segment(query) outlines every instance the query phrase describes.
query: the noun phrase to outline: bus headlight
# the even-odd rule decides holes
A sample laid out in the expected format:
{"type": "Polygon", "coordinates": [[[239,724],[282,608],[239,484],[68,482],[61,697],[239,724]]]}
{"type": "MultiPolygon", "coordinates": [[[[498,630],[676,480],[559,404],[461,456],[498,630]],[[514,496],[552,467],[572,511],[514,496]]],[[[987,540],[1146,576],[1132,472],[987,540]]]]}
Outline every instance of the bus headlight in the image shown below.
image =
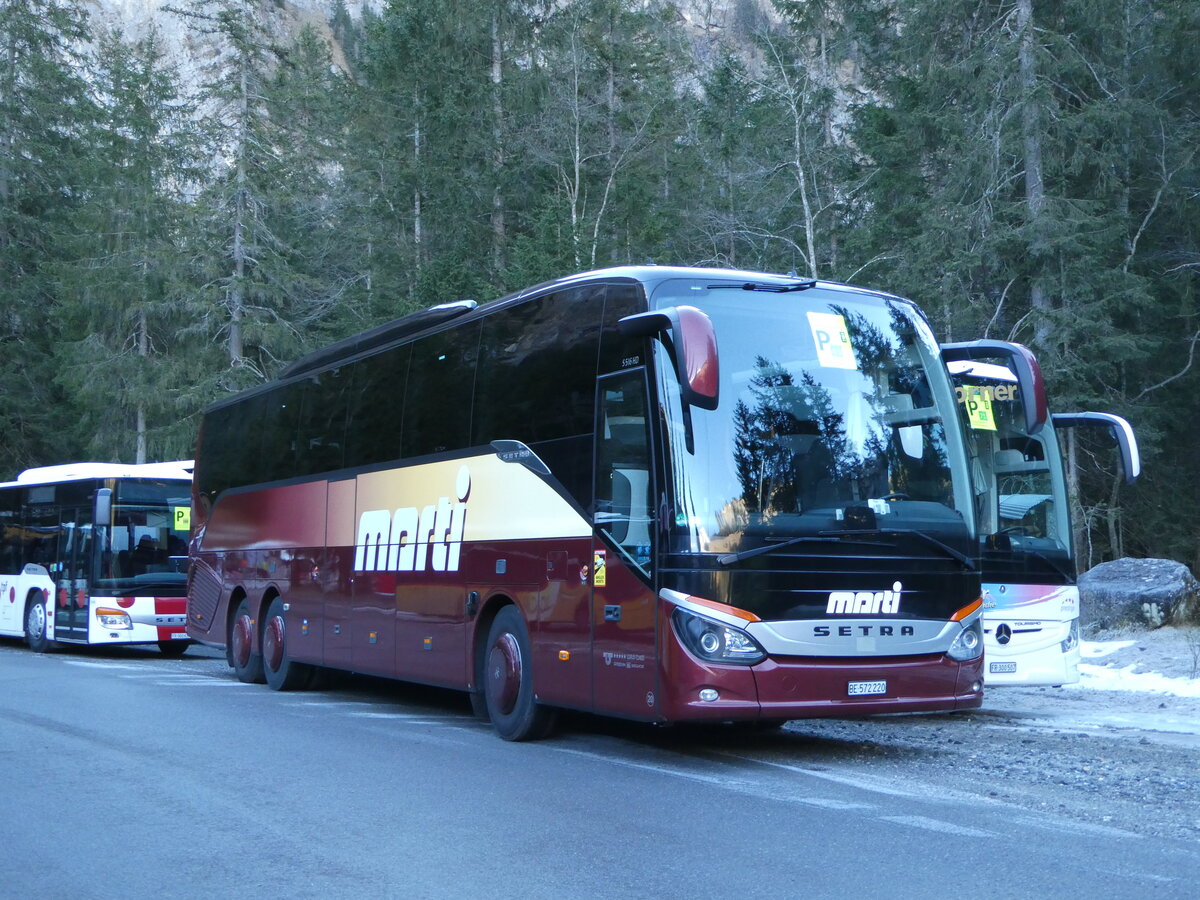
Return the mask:
{"type": "Polygon", "coordinates": [[[1061,650],[1064,655],[1079,646],[1080,637],[1078,619],[1071,620],[1068,636],[1061,643],[1061,650]]]}
{"type": "Polygon", "coordinates": [[[752,665],[766,659],[766,653],[750,635],[740,629],[702,617],[681,608],[675,608],[672,618],[675,630],[683,644],[695,655],[706,661],[752,665]]]}
{"type": "Polygon", "coordinates": [[[977,618],[972,624],[964,628],[954,641],[946,653],[953,659],[959,661],[968,661],[978,658],[983,652],[983,646],[981,620],[977,618]]]}
{"type": "Polygon", "coordinates": [[[132,630],[132,622],[128,614],[120,609],[106,608],[100,607],[94,611],[102,627],[111,630],[132,630]]]}

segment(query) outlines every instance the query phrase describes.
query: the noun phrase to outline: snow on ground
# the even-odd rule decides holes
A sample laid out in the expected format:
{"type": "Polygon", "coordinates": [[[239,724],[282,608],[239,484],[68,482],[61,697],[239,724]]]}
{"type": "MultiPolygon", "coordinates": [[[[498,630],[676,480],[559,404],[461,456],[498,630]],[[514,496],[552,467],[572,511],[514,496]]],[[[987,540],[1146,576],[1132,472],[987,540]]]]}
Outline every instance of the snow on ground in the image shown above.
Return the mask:
{"type": "Polygon", "coordinates": [[[1116,641],[1084,641],[1081,647],[1080,682],[1069,687],[1076,690],[1133,691],[1169,694],[1181,697],[1200,698],[1200,678],[1196,678],[1193,673],[1171,675],[1155,670],[1156,658],[1116,665],[1113,661],[1101,662],[1138,646],[1138,640],[1120,640],[1116,641]]]}
{"type": "Polygon", "coordinates": [[[1020,728],[1082,734],[1097,734],[1174,744],[1200,749],[1200,627],[1167,627],[1147,630],[1131,630],[1095,635],[1081,646],[1080,682],[1060,688],[1040,687],[1009,687],[986,690],[983,710],[997,717],[994,727],[1020,728]]]}

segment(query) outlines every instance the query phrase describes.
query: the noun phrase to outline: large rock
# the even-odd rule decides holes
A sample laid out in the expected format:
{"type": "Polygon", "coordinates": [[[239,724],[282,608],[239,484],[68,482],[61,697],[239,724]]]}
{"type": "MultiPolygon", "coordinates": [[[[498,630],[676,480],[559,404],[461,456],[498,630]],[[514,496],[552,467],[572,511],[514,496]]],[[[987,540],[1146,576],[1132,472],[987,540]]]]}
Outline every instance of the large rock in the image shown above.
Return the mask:
{"type": "Polygon", "coordinates": [[[1165,624],[1183,624],[1200,618],[1200,584],[1185,565],[1171,560],[1123,558],[1115,561],[1102,563],[1080,576],[1078,582],[1081,596],[1080,623],[1083,628],[1093,630],[1137,624],[1156,628],[1165,624]]]}

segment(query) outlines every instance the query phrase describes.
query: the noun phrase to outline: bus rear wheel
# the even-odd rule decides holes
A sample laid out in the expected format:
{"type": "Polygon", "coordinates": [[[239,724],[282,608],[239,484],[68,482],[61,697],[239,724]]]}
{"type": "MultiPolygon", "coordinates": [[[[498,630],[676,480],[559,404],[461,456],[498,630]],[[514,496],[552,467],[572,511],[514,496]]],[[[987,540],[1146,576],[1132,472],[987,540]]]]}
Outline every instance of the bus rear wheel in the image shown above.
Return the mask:
{"type": "Polygon", "coordinates": [[[25,640],[32,651],[39,653],[44,653],[52,647],[53,643],[49,636],[49,625],[50,621],[47,595],[40,591],[34,591],[28,596],[26,609],[24,633],[25,640]]]}
{"type": "Polygon", "coordinates": [[[262,657],[263,669],[267,685],[274,690],[285,691],[300,689],[306,687],[312,680],[312,669],[306,664],[295,662],[288,655],[286,637],[285,608],[281,598],[277,597],[271,601],[262,629],[262,657]]]}
{"type": "Polygon", "coordinates": [[[248,600],[243,598],[237,607],[230,631],[229,647],[230,651],[229,660],[239,681],[246,683],[264,683],[263,657],[255,651],[256,628],[248,600]]]}
{"type": "Polygon", "coordinates": [[[497,615],[490,628],[483,663],[482,689],[488,715],[499,736],[508,741],[534,740],[547,736],[554,726],[555,711],[538,703],[533,694],[531,646],[522,616],[514,606],[506,606],[497,615]]]}

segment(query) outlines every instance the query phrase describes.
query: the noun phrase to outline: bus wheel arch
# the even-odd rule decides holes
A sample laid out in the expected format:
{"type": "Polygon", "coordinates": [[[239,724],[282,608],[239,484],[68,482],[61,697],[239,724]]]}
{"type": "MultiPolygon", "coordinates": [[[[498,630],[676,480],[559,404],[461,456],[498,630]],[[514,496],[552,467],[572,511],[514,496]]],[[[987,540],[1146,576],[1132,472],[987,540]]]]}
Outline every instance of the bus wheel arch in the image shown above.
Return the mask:
{"type": "Polygon", "coordinates": [[[49,606],[50,598],[45,590],[34,588],[27,593],[24,617],[24,639],[31,650],[37,653],[43,653],[51,649],[54,643],[49,635],[50,621],[49,606]]]}
{"type": "Polygon", "coordinates": [[[290,691],[306,687],[311,680],[312,671],[309,665],[294,661],[289,655],[284,601],[278,593],[271,592],[265,600],[267,609],[261,620],[261,655],[264,678],[270,689],[278,691],[290,691]]]}
{"type": "Polygon", "coordinates": [[[506,604],[498,609],[488,629],[485,645],[482,682],[479,686],[488,716],[499,735],[507,741],[535,740],[547,736],[554,726],[556,711],[537,702],[533,690],[533,669],[531,644],[524,618],[516,604],[506,604]]]}
{"type": "Polygon", "coordinates": [[[262,620],[256,613],[248,596],[240,590],[231,598],[230,608],[234,610],[229,622],[227,644],[229,661],[239,681],[246,683],[264,683],[265,679],[260,644],[260,630],[256,624],[262,620]]]}
{"type": "Polygon", "coordinates": [[[512,599],[502,594],[496,594],[487,598],[474,621],[472,640],[472,649],[469,696],[473,713],[481,721],[488,722],[489,718],[484,691],[484,679],[487,654],[487,641],[492,624],[500,610],[514,603],[512,599]]]}

